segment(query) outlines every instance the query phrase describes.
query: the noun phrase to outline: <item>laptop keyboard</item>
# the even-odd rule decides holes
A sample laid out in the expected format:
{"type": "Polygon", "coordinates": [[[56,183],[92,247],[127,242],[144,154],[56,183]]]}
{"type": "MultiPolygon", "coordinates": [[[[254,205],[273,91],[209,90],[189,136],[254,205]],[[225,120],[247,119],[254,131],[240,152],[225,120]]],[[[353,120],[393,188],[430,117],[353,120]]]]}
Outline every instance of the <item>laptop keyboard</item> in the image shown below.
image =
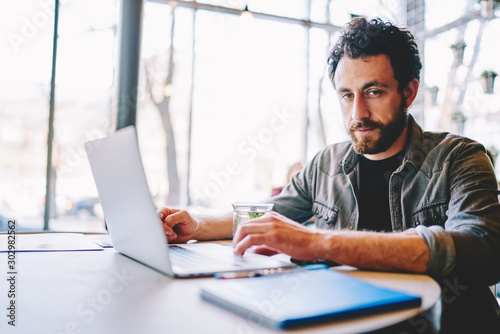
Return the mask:
{"type": "Polygon", "coordinates": [[[207,256],[200,252],[198,252],[178,246],[170,245],[169,248],[170,259],[172,264],[182,268],[191,269],[212,267],[221,265],[223,262],[211,257],[207,256]]]}

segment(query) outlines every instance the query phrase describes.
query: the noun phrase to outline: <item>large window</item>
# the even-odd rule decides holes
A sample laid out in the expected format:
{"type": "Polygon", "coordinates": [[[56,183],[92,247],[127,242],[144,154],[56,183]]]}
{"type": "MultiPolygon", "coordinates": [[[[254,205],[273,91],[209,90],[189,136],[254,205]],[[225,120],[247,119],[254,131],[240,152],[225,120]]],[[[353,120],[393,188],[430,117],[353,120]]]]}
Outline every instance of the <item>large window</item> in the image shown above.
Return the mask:
{"type": "MultiPolygon", "coordinates": [[[[110,121],[114,118],[113,98],[114,94],[113,87],[118,9],[116,0],[95,1],[73,0],[60,2],[56,78],[53,149],[52,158],[53,169],[51,173],[52,183],[46,198],[46,187],[50,84],[51,78],[54,25],[54,1],[27,1],[2,5],[1,16],[6,38],[2,38],[1,85],[2,103],[0,107],[1,145],[0,172],[2,176],[0,207],[2,218],[17,218],[20,230],[41,230],[44,226],[45,200],[51,201],[50,229],[66,231],[104,231],[103,217],[100,211],[96,192],[83,147],[84,141],[101,137],[109,133],[112,128],[110,121]]],[[[6,227],[0,224],[0,230],[6,227]]]]}
{"type": "Polygon", "coordinates": [[[62,5],[60,14],[56,77],[56,107],[54,126],[54,150],[53,161],[55,172],[55,194],[57,211],[52,218],[50,228],[58,230],[75,230],[104,231],[103,217],[98,202],[98,198],[83,146],[83,142],[105,136],[111,132],[115,113],[113,106],[113,86],[114,76],[118,4],[115,0],[97,1],[73,0],[62,5]]]}
{"type": "Polygon", "coordinates": [[[266,198],[271,194],[274,172],[300,160],[304,151],[303,143],[305,138],[304,115],[306,109],[307,77],[306,29],[301,26],[257,19],[247,21],[238,16],[200,11],[197,18],[196,49],[194,97],[191,188],[194,204],[208,206],[227,207],[232,200],[253,201],[266,198]]]}
{"type": "Polygon", "coordinates": [[[22,218],[24,224],[39,228],[43,227],[43,221],[39,218],[43,213],[45,189],[45,174],[47,143],[48,109],[48,95],[50,83],[53,27],[53,14],[49,4],[47,9],[36,1],[25,1],[0,5],[0,23],[2,30],[0,61],[0,139],[0,230],[6,229],[5,222],[6,218],[22,218]]]}
{"type": "MultiPolygon", "coordinates": [[[[498,79],[496,87],[487,84],[484,75],[488,73],[500,74],[500,65],[496,59],[500,51],[497,41],[500,30],[500,22],[494,15],[495,9],[486,9],[486,1],[475,2],[467,1],[447,1],[427,0],[426,5],[426,17],[428,36],[425,43],[425,75],[426,105],[425,124],[427,129],[452,132],[464,135],[482,143],[495,159],[500,150],[500,115],[498,87],[498,79]],[[447,29],[441,29],[443,23],[447,25],[447,29]]],[[[500,177],[500,167],[497,162],[496,167],[498,177],[500,177]]],[[[497,14],[500,6],[496,5],[497,14]]]]}
{"type": "MultiPolygon", "coordinates": [[[[331,36],[338,29],[330,25],[328,29],[308,28],[302,20],[307,19],[306,2],[255,2],[248,7],[252,11],[271,15],[240,15],[241,11],[221,12],[214,7],[195,10],[189,6],[172,6],[161,3],[147,3],[145,7],[142,52],[143,63],[141,104],[139,112],[139,124],[141,147],[150,184],[157,205],[190,206],[191,210],[203,212],[231,210],[231,201],[256,201],[269,198],[273,188],[284,185],[289,167],[298,162],[304,163],[331,138],[345,138],[343,130],[335,120],[335,104],[331,98],[333,91],[325,76],[326,58],[331,36]],[[339,131],[318,131],[321,121],[339,131]],[[283,20],[276,18],[281,8],[286,8],[286,13],[282,11],[283,20]]],[[[244,4],[206,1],[208,5],[244,8],[244,4]]]]}

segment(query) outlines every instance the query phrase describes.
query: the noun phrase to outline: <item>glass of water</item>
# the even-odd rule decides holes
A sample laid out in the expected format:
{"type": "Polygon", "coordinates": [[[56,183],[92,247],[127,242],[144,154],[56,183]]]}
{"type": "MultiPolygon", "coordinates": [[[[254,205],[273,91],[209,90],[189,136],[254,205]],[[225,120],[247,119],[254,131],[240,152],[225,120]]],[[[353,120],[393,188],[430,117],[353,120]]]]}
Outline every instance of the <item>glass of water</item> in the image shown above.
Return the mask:
{"type": "Polygon", "coordinates": [[[256,203],[240,202],[236,202],[232,204],[234,210],[233,217],[233,238],[239,225],[240,224],[249,220],[263,216],[266,212],[270,212],[275,204],[273,203],[256,203]]]}

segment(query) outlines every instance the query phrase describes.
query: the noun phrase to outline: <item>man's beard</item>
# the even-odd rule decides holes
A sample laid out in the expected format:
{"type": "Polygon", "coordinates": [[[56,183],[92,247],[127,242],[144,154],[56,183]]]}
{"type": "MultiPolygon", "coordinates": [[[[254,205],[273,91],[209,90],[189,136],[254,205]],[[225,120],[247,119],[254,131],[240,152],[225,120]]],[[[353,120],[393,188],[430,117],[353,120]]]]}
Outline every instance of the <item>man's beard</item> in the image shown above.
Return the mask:
{"type": "Polygon", "coordinates": [[[400,136],[408,123],[408,116],[403,97],[400,106],[395,118],[390,123],[386,125],[382,123],[369,120],[365,120],[361,122],[354,122],[349,125],[348,132],[351,138],[354,150],[359,154],[376,154],[384,152],[392,146],[400,136]],[[363,128],[378,129],[379,135],[378,139],[373,139],[369,136],[355,137],[355,130],[363,128]]]}

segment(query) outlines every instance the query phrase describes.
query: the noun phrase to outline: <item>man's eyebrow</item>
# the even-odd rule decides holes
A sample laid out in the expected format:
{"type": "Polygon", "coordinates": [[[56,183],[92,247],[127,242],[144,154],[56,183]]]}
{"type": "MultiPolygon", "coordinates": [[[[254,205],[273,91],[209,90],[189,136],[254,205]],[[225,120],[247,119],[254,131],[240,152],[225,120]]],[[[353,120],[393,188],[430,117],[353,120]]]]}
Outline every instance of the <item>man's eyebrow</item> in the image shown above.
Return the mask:
{"type": "MultiPolygon", "coordinates": [[[[362,90],[364,90],[371,87],[376,87],[387,88],[390,86],[386,84],[376,80],[375,80],[367,83],[362,86],[362,90]]],[[[350,92],[351,90],[351,89],[343,87],[342,87],[337,90],[340,93],[350,92]]]]}
{"type": "Polygon", "coordinates": [[[363,86],[363,90],[364,90],[371,87],[375,86],[376,87],[388,88],[390,86],[379,81],[374,80],[374,81],[369,82],[364,85],[363,86]]]}

